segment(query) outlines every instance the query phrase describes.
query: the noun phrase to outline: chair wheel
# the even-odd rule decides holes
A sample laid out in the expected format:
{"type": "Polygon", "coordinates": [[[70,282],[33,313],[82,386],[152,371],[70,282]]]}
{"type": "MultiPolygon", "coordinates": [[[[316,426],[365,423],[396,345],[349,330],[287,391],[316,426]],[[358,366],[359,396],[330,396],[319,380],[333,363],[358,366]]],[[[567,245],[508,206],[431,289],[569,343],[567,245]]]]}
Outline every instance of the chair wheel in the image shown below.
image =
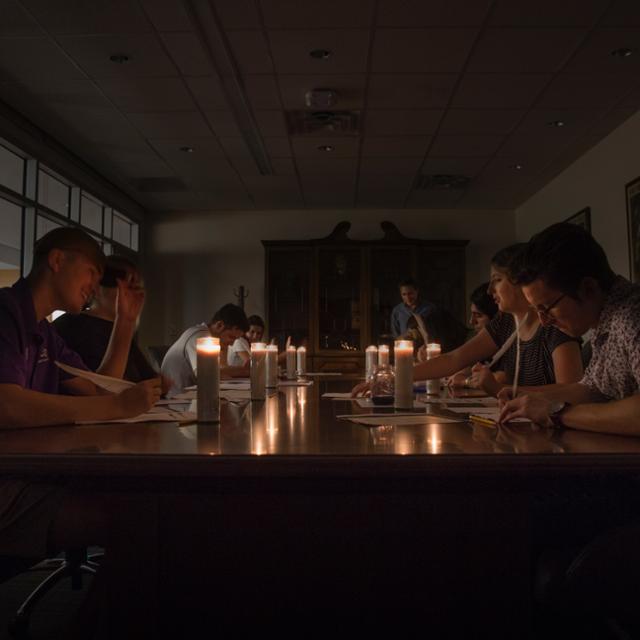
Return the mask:
{"type": "Polygon", "coordinates": [[[8,629],[10,636],[15,638],[24,639],[29,637],[28,634],[29,621],[28,617],[16,615],[8,624],[8,629]]]}

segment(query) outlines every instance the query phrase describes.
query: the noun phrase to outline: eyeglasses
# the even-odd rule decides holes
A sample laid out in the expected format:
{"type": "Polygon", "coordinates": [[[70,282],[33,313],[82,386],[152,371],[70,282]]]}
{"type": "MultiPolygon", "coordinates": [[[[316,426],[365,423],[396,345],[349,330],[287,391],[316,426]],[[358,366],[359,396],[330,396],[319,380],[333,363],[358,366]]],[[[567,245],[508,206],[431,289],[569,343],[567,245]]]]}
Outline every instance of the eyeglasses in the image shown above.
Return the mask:
{"type": "Polygon", "coordinates": [[[555,316],[550,312],[565,298],[567,294],[563,292],[554,302],[546,306],[540,305],[532,308],[537,313],[541,320],[551,321],[555,320],[555,316]]]}

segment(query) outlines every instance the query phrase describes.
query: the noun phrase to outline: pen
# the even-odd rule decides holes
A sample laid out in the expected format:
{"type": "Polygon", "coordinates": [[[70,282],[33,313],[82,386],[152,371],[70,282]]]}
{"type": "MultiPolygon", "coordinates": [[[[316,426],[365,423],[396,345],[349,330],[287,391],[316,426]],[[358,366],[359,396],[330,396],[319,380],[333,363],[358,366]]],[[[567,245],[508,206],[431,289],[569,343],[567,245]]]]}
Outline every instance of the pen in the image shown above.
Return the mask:
{"type": "Polygon", "coordinates": [[[492,419],[477,415],[471,414],[469,416],[469,420],[482,425],[490,427],[496,427],[497,425],[496,421],[492,419]]]}

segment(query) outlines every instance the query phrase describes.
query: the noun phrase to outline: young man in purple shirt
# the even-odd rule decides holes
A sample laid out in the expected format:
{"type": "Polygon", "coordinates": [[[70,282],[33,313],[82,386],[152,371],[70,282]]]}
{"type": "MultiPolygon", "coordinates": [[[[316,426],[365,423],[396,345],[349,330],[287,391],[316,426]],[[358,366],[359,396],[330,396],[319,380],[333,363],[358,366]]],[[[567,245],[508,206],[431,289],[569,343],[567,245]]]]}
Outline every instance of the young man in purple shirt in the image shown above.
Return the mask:
{"type": "Polygon", "coordinates": [[[570,336],[579,337],[589,330],[593,331],[591,360],[580,383],[545,385],[537,393],[530,393],[511,399],[508,390],[501,392],[505,405],[500,416],[503,422],[518,417],[524,417],[544,426],[554,426],[627,435],[640,435],[640,286],[631,283],[611,270],[605,252],[589,233],[575,225],[560,222],[544,230],[531,239],[521,256],[514,275],[524,294],[544,325],[552,324],[570,336]]]}
{"type": "MultiPolygon", "coordinates": [[[[102,391],[86,379],[66,375],[56,366],[56,360],[86,370],[79,356],[69,349],[46,319],[55,309],[78,314],[91,297],[101,275],[104,256],[97,242],[81,230],[74,228],[59,228],[45,235],[36,245],[32,270],[26,279],[20,279],[13,287],[0,290],[0,427],[19,428],[73,423],[80,420],[108,420],[135,416],[148,410],[160,396],[160,379],[148,380],[117,394],[102,391]]],[[[5,478],[0,480],[0,554],[40,557],[54,550],[99,543],[104,540],[104,512],[99,499],[69,489],[5,478]]],[[[97,372],[114,377],[123,377],[131,340],[145,293],[121,281],[119,285],[116,319],[109,346],[97,372]]]]}

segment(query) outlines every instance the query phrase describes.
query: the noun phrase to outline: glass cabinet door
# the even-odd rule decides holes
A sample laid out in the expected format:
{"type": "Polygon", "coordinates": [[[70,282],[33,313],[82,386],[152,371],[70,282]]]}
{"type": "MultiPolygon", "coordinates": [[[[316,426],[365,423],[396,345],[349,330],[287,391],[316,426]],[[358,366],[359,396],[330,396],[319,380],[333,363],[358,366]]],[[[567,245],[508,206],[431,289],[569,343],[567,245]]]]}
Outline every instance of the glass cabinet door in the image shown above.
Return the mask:
{"type": "Polygon", "coordinates": [[[318,338],[320,350],[337,350],[348,351],[361,349],[361,331],[360,303],[361,289],[361,251],[357,249],[320,249],[318,253],[318,283],[319,289],[318,338]]]}
{"type": "Polygon", "coordinates": [[[276,338],[280,349],[284,348],[286,337],[291,336],[294,344],[299,345],[309,338],[309,290],[311,263],[311,255],[309,249],[271,249],[268,257],[269,291],[268,307],[269,311],[269,338],[276,338]]]}

